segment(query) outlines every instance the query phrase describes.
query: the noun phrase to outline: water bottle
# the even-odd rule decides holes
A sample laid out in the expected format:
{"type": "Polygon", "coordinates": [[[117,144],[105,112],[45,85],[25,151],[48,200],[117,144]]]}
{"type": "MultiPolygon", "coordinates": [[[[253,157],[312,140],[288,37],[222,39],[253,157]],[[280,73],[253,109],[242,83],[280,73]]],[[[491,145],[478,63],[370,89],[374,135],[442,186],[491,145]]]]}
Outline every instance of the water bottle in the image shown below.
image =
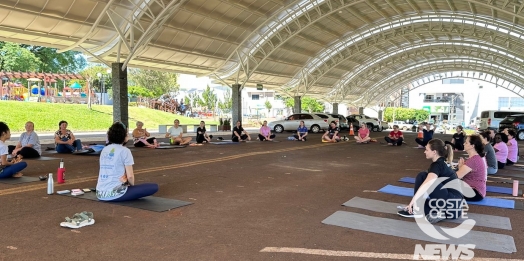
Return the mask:
{"type": "Polygon", "coordinates": [[[514,196],[518,196],[519,180],[513,180],[513,188],[512,195],[514,196]]]}
{"type": "Polygon", "coordinates": [[[61,184],[65,182],[65,171],[63,159],[61,159],[58,170],[57,171],[57,181],[60,185],[61,184]]]}
{"type": "Polygon", "coordinates": [[[47,193],[48,195],[52,195],[54,192],[54,184],[53,175],[54,174],[50,173],[48,175],[47,193]]]}

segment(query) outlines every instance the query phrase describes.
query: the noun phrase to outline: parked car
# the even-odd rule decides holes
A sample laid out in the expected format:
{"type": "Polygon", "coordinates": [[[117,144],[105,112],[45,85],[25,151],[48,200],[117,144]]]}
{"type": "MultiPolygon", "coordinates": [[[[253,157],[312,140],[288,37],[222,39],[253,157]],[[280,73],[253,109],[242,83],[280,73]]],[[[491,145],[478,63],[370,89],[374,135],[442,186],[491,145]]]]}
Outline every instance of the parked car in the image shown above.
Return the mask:
{"type": "Polygon", "coordinates": [[[411,130],[413,126],[413,124],[409,124],[404,122],[405,121],[394,121],[390,123],[389,124],[392,129],[393,124],[394,125],[398,125],[400,130],[407,131],[407,130],[411,130]]]}
{"type": "Polygon", "coordinates": [[[284,131],[297,131],[300,121],[304,121],[306,127],[313,133],[317,133],[323,130],[328,130],[328,123],[327,119],[323,119],[315,114],[307,113],[298,113],[289,116],[282,120],[273,121],[268,123],[268,126],[276,132],[280,133],[284,131]]]}
{"type": "Polygon", "coordinates": [[[331,115],[324,113],[311,113],[318,116],[323,119],[327,121],[328,125],[333,121],[337,122],[337,127],[338,125],[338,119],[334,117],[331,116],[331,115]]]}
{"type": "Polygon", "coordinates": [[[389,128],[389,123],[385,121],[380,121],[381,125],[380,131],[383,131],[389,128]]]}
{"type": "Polygon", "coordinates": [[[347,121],[346,117],[340,114],[327,114],[329,115],[334,118],[335,118],[337,122],[337,127],[338,125],[340,129],[349,129],[348,121],[347,121]]]}
{"type": "Polygon", "coordinates": [[[524,140],[524,114],[514,114],[516,115],[511,115],[506,117],[500,122],[498,131],[501,132],[506,128],[512,128],[516,131],[518,140],[524,140]]]}
{"type": "Polygon", "coordinates": [[[495,130],[499,129],[499,123],[507,116],[512,115],[521,114],[524,112],[512,111],[487,110],[489,111],[483,111],[481,112],[480,121],[479,131],[482,130],[491,129],[495,130]]]}
{"type": "Polygon", "coordinates": [[[370,129],[372,131],[379,131],[380,126],[380,122],[376,119],[362,114],[363,115],[357,114],[353,114],[355,115],[350,115],[347,117],[352,117],[357,119],[360,123],[365,123],[369,130],[370,129]]]}

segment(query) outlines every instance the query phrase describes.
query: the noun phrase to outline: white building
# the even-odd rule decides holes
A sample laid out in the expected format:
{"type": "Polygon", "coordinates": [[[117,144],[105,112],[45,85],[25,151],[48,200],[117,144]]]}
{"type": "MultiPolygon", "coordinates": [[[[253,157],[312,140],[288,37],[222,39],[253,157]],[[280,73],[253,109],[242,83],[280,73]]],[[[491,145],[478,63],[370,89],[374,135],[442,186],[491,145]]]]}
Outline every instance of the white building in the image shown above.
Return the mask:
{"type": "Polygon", "coordinates": [[[510,91],[487,82],[471,79],[450,78],[426,84],[409,92],[409,108],[430,110],[431,116],[437,121],[450,120],[459,124],[468,125],[474,122],[475,118],[480,116],[481,111],[490,110],[510,110],[524,111],[524,99],[510,91]]]}

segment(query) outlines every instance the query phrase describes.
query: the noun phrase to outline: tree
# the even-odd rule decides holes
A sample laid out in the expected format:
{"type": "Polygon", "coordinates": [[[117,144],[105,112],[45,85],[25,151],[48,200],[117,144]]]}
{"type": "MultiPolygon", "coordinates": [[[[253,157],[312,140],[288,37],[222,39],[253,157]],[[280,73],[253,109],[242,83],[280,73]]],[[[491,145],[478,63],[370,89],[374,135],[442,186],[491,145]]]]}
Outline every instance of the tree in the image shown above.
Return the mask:
{"type": "Polygon", "coordinates": [[[429,112],[419,109],[421,110],[410,108],[393,108],[389,107],[384,110],[384,119],[387,121],[399,120],[400,121],[412,120],[423,121],[427,119],[429,115],[429,112]]]}
{"type": "Polygon", "coordinates": [[[217,97],[213,90],[212,91],[209,85],[208,85],[202,94],[202,103],[207,109],[212,111],[214,116],[214,113],[216,109],[217,101],[217,97]]]}
{"type": "Polygon", "coordinates": [[[128,94],[134,97],[140,97],[151,98],[155,97],[153,93],[149,90],[143,87],[137,86],[129,86],[128,89],[128,94]]]}
{"type": "Polygon", "coordinates": [[[179,84],[177,82],[178,74],[169,72],[165,72],[152,70],[136,69],[129,69],[129,76],[130,84],[148,89],[157,97],[161,96],[161,95],[173,92],[178,92],[179,88],[179,84]]]}
{"type": "Polygon", "coordinates": [[[41,62],[36,56],[27,49],[21,47],[17,44],[8,42],[0,42],[0,71],[21,71],[25,72],[32,71],[36,71],[40,68],[41,62]]]}
{"type": "MultiPolygon", "coordinates": [[[[309,113],[316,112],[320,112],[324,111],[325,107],[324,104],[323,104],[319,102],[315,99],[310,97],[302,97],[301,100],[301,110],[311,112],[309,113]]],[[[294,98],[290,97],[289,97],[284,100],[285,107],[289,108],[293,108],[294,106],[294,98]]]]}
{"type": "Polygon", "coordinates": [[[42,62],[39,67],[37,71],[44,72],[65,72],[74,73],[78,72],[82,70],[87,66],[87,62],[83,55],[79,52],[75,51],[68,51],[61,53],[57,53],[57,49],[33,45],[29,45],[21,44],[20,46],[27,49],[35,55],[42,62]]]}
{"type": "Polygon", "coordinates": [[[84,86],[86,83],[86,81],[90,81],[90,86],[100,92],[102,91],[102,78],[103,80],[104,88],[107,90],[112,89],[112,82],[111,75],[106,72],[110,69],[108,67],[101,65],[95,65],[86,68],[78,73],[83,76],[85,80],[73,80],[84,86]],[[99,74],[105,77],[98,77],[99,74]]]}
{"type": "Polygon", "coordinates": [[[227,113],[229,113],[232,109],[232,99],[231,90],[229,89],[228,88],[224,94],[223,99],[222,101],[219,101],[219,105],[218,105],[222,112],[227,113]]]}
{"type": "Polygon", "coordinates": [[[264,104],[266,109],[268,110],[268,114],[269,114],[271,109],[272,109],[272,105],[270,101],[269,103],[269,100],[266,100],[265,104],[264,104]]]}

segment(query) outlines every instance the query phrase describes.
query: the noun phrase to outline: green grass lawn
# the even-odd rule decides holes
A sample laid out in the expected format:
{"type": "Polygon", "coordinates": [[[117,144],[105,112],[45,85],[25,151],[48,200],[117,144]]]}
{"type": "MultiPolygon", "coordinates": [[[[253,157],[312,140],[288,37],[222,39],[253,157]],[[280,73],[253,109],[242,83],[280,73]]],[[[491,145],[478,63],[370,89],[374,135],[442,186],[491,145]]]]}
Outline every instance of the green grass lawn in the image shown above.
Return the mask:
{"type": "MultiPolygon", "coordinates": [[[[70,124],[68,128],[75,132],[82,131],[106,131],[113,121],[113,106],[97,106],[93,105],[91,110],[87,109],[87,105],[75,104],[42,103],[30,102],[8,101],[0,101],[0,121],[6,122],[12,132],[21,132],[25,131],[24,126],[27,121],[31,121],[35,123],[35,131],[40,132],[48,132],[58,130],[58,121],[65,120],[70,124]]],[[[168,124],[173,123],[175,117],[181,121],[181,125],[190,124],[198,124],[201,119],[194,119],[146,108],[129,107],[129,118],[130,130],[134,129],[138,120],[144,122],[144,128],[151,129],[158,129],[158,124],[168,124]]],[[[217,124],[217,121],[209,121],[209,118],[206,124],[217,124]]]]}

